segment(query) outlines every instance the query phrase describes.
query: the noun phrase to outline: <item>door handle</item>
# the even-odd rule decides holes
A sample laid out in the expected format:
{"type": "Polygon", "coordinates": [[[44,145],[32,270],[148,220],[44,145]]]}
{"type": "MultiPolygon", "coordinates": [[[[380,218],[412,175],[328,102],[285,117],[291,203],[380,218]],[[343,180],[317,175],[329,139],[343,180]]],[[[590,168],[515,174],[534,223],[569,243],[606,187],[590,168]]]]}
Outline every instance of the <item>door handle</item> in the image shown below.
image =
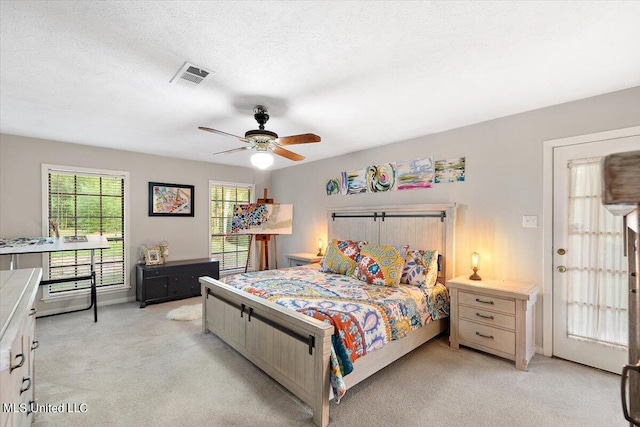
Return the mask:
{"type": "Polygon", "coordinates": [[[558,272],[562,273],[566,272],[566,267],[561,265],[562,266],[558,266],[557,269],[558,272]]]}
{"type": "Polygon", "coordinates": [[[625,419],[636,426],[640,426],[640,419],[633,419],[629,414],[627,406],[626,385],[629,373],[629,371],[635,371],[640,373],[640,361],[637,365],[625,365],[623,368],[621,380],[621,394],[623,410],[624,415],[625,419]]]}

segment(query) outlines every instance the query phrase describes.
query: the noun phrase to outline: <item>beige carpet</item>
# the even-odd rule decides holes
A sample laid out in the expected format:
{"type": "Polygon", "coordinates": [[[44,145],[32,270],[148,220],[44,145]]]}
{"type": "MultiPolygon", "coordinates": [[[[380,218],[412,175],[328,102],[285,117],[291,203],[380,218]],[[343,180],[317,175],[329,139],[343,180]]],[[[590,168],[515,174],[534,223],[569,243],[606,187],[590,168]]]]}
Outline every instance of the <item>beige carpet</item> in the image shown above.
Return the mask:
{"type": "MultiPolygon", "coordinates": [[[[75,313],[37,320],[37,336],[41,346],[36,352],[36,396],[40,404],[86,403],[86,413],[38,413],[35,426],[312,426],[310,409],[212,334],[202,335],[200,320],[181,322],[168,320],[165,316],[171,309],[198,303],[198,298],[138,308],[138,304],[130,303],[100,308],[99,323],[93,323],[91,312],[75,313]]],[[[350,390],[339,405],[331,404],[331,426],[576,426],[627,426],[622,417],[619,396],[619,376],[564,361],[535,355],[528,372],[517,371],[511,362],[468,349],[452,350],[444,336],[426,344],[350,390]]]]}

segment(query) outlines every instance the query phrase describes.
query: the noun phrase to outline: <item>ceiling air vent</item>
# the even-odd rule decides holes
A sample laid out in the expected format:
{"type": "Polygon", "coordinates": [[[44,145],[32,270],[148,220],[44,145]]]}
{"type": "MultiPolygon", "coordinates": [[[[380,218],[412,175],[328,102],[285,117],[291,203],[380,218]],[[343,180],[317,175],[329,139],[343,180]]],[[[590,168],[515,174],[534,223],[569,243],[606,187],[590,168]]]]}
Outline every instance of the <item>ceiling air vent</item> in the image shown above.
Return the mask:
{"type": "Polygon", "coordinates": [[[185,62],[184,64],[172,79],[171,78],[171,83],[176,83],[184,85],[193,87],[200,84],[208,77],[211,72],[195,65],[185,62]]]}

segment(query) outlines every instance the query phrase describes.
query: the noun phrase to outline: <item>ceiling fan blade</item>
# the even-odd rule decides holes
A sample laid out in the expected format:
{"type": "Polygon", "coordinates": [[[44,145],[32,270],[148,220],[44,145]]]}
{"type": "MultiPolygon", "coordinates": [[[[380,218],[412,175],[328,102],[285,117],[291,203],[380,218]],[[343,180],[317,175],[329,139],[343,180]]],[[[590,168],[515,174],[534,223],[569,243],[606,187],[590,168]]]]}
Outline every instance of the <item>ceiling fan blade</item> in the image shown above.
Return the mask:
{"type": "Polygon", "coordinates": [[[276,138],[275,142],[284,145],[291,145],[296,144],[311,143],[320,142],[321,138],[317,135],[310,133],[306,133],[308,134],[303,134],[276,138]]]}
{"type": "Polygon", "coordinates": [[[305,157],[296,153],[290,151],[280,147],[274,147],[272,151],[276,154],[284,157],[294,161],[299,161],[304,159],[305,157]]]}
{"type": "Polygon", "coordinates": [[[246,150],[251,149],[254,147],[252,146],[246,146],[248,147],[243,147],[229,150],[213,153],[213,155],[224,154],[226,154],[234,152],[242,151],[246,150]]]}
{"type": "Polygon", "coordinates": [[[236,138],[241,141],[244,142],[250,143],[252,141],[250,141],[244,137],[239,136],[228,133],[218,130],[206,127],[199,126],[198,129],[202,130],[221,135],[236,138]]]}

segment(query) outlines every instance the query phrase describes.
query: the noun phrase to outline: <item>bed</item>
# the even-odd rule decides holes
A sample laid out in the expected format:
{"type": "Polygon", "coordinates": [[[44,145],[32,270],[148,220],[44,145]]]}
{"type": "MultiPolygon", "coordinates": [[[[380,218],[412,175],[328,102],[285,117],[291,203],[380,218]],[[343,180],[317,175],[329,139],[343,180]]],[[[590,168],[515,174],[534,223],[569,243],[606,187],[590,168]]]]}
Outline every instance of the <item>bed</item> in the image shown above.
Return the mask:
{"type": "MultiPolygon", "coordinates": [[[[328,297],[332,304],[345,304],[353,301],[340,302],[345,291],[348,299],[357,294],[377,293],[390,300],[421,300],[415,289],[385,289],[381,286],[352,283],[347,276],[318,272],[318,266],[302,267],[233,276],[227,279],[227,283],[208,277],[200,277],[203,299],[203,333],[212,332],[301,399],[312,407],[314,424],[325,427],[329,422],[329,401],[337,381],[342,381],[344,389],[351,387],[447,329],[446,308],[427,303],[428,295],[423,300],[429,314],[414,315],[410,325],[388,329],[383,347],[375,344],[376,333],[363,342],[356,338],[357,346],[348,347],[347,357],[338,357],[345,349],[335,347],[334,323],[315,315],[317,311],[300,301],[299,295],[288,293],[291,289],[328,297]],[[352,372],[345,376],[336,371],[336,359],[341,365],[352,358],[352,372]],[[328,287],[321,288],[315,281],[324,274],[328,287]],[[332,282],[345,285],[341,292],[331,288],[332,282]],[[301,283],[312,283],[307,286],[299,286],[301,283]],[[354,352],[359,352],[358,357],[352,357],[354,352]]],[[[437,281],[442,284],[453,277],[455,224],[457,204],[440,204],[434,205],[386,206],[370,208],[350,208],[332,209],[328,211],[328,239],[360,241],[421,249],[438,250],[440,257],[437,281]]],[[[394,310],[377,308],[379,314],[394,310]]],[[[371,304],[361,311],[373,311],[371,304]]],[[[438,292],[442,292],[443,286],[437,285],[438,292]]]]}

